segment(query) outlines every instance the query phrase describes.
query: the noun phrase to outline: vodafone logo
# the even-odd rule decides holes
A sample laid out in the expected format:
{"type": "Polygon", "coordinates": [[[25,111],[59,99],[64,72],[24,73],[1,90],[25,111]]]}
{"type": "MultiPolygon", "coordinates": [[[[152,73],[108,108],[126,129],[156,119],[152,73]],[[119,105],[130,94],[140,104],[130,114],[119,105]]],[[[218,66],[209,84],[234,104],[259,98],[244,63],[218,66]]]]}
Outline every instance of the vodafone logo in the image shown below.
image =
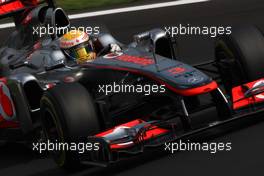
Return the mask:
{"type": "MultiPolygon", "coordinates": [[[[257,82],[253,85],[252,89],[253,88],[254,88],[262,84],[264,85],[264,80],[261,80],[257,82]]],[[[256,95],[256,98],[263,99],[264,99],[264,94],[260,94],[256,95]]]]}
{"type": "Polygon", "coordinates": [[[2,82],[0,82],[0,113],[3,118],[8,121],[14,120],[16,116],[14,105],[13,101],[12,101],[10,93],[8,87],[2,82]]]}

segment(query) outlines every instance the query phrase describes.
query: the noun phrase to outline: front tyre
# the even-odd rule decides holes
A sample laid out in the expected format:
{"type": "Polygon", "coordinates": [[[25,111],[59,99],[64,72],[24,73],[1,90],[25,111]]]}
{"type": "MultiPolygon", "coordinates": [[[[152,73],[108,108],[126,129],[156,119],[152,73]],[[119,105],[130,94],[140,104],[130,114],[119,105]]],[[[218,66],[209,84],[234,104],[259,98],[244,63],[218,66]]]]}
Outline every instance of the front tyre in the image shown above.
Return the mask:
{"type": "MultiPolygon", "coordinates": [[[[95,134],[98,133],[100,128],[95,104],[91,96],[85,88],[81,84],[77,83],[71,83],[69,84],[63,84],[56,86],[45,93],[44,94],[41,100],[41,119],[45,134],[49,142],[56,143],[70,144],[74,142],[75,143],[79,143],[82,139],[95,134]]],[[[77,151],[62,150],[56,151],[55,150],[51,152],[54,159],[59,166],[68,169],[73,169],[80,166],[80,162],[77,151]]]]}
{"type": "Polygon", "coordinates": [[[216,42],[215,50],[216,60],[223,84],[229,94],[232,88],[236,86],[241,85],[247,82],[253,81],[258,79],[264,77],[264,37],[260,30],[253,26],[246,26],[238,28],[234,28],[232,34],[228,36],[223,36],[218,38],[216,42]]]}

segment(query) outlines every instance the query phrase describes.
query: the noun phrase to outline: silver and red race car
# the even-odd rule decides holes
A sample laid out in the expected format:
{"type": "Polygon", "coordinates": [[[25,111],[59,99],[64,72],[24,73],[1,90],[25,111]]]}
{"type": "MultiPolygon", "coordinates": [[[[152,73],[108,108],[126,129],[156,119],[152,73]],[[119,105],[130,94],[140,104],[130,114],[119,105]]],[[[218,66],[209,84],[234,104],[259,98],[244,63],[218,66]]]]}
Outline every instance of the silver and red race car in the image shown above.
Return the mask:
{"type": "Polygon", "coordinates": [[[122,45],[109,34],[102,34],[94,36],[99,47],[98,58],[92,62],[78,64],[69,60],[60,48],[58,40],[62,35],[47,35],[40,37],[33,34],[33,27],[53,26],[61,29],[70,28],[70,21],[63,9],[55,7],[54,2],[50,0],[40,4],[34,0],[8,0],[0,3],[0,17],[14,17],[16,28],[9,38],[7,43],[0,49],[1,76],[0,85],[0,141],[47,141],[57,143],[89,143],[98,144],[95,150],[82,153],[70,150],[55,150],[51,152],[58,165],[62,167],[73,167],[82,163],[98,165],[106,165],[118,161],[123,157],[140,153],[149,147],[154,147],[162,145],[166,142],[175,141],[244,117],[248,118],[253,114],[264,113],[264,36],[256,27],[242,27],[234,30],[231,35],[218,38],[215,48],[216,58],[211,61],[191,66],[180,61],[175,51],[176,41],[160,29],[154,29],[134,36],[134,41],[128,45],[122,45]],[[216,108],[218,116],[197,120],[195,115],[210,108],[216,108]],[[103,52],[113,43],[117,43],[122,46],[122,51],[111,53],[103,52]],[[130,91],[122,91],[121,87],[128,87],[130,91]],[[119,84],[118,92],[112,87],[119,84]],[[151,87],[151,92],[146,95],[145,91],[151,87]]]}

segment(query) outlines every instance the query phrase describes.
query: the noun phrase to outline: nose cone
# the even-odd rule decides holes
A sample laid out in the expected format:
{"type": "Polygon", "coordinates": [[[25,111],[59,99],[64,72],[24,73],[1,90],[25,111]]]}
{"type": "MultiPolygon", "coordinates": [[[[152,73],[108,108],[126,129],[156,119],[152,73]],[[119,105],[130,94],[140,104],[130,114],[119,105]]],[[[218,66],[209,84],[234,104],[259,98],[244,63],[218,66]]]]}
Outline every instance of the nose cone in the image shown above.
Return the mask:
{"type": "Polygon", "coordinates": [[[169,80],[174,87],[178,89],[188,89],[206,85],[213,81],[212,80],[212,79],[200,71],[193,67],[186,64],[180,63],[175,66],[176,67],[165,69],[160,73],[165,77],[165,78],[169,80]]]}

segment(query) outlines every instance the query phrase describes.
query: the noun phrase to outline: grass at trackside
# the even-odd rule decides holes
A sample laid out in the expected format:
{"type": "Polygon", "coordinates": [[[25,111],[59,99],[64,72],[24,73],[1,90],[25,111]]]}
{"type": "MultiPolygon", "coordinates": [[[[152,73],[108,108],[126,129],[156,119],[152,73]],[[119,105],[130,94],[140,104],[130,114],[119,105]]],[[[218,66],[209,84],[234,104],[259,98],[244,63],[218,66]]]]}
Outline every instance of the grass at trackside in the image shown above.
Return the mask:
{"type": "MultiPolygon", "coordinates": [[[[91,8],[92,10],[94,9],[103,7],[104,8],[108,6],[112,8],[113,7],[116,5],[128,4],[131,3],[139,1],[144,1],[142,0],[55,0],[57,6],[61,7],[67,11],[69,13],[75,13],[79,11],[89,11],[91,8]]],[[[13,21],[13,20],[9,18],[7,19],[2,19],[0,20],[0,24],[9,22],[13,21]]]]}
{"type": "Polygon", "coordinates": [[[63,8],[68,11],[86,10],[93,9],[91,8],[96,8],[110,6],[114,5],[125,4],[137,1],[139,0],[57,0],[57,5],[63,8]]]}

